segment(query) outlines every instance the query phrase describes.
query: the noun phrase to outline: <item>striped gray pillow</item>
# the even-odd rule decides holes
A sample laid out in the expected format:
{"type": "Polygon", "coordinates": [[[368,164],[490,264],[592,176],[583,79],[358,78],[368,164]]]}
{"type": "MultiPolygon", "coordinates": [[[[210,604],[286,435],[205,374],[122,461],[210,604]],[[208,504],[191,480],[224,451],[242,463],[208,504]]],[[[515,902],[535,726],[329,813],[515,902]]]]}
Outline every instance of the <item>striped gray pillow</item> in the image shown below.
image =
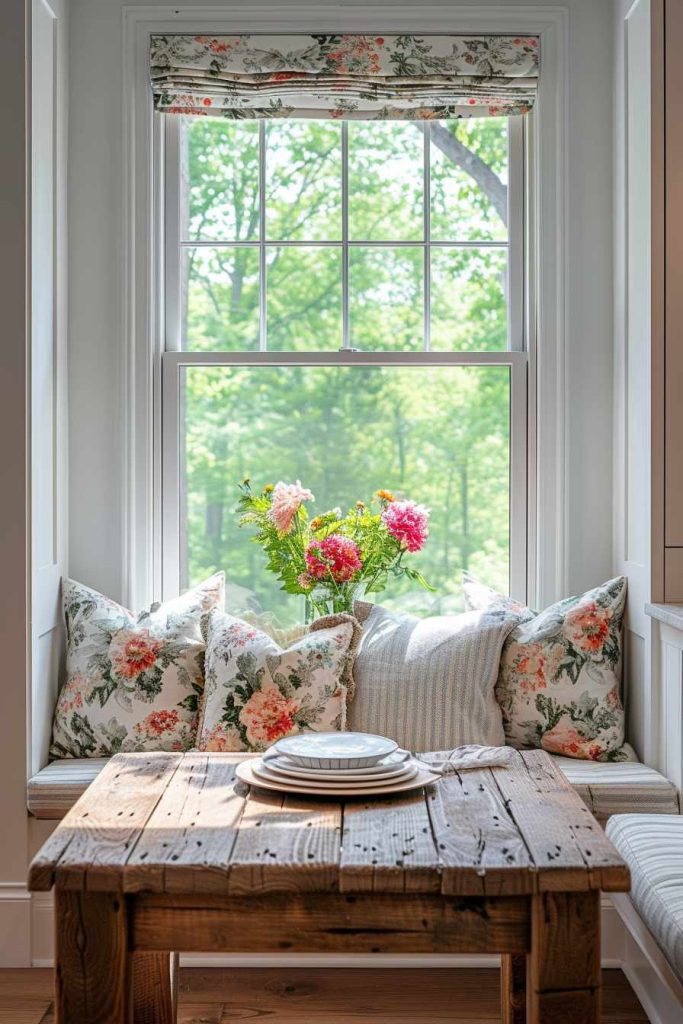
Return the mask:
{"type": "Polygon", "coordinates": [[[348,714],[348,729],[389,735],[403,747],[415,751],[442,750],[473,743],[498,746],[505,743],[502,714],[494,693],[503,641],[518,620],[500,612],[475,611],[463,614],[420,619],[410,615],[396,614],[380,606],[373,606],[366,616],[367,606],[357,610],[364,621],[362,637],[354,667],[356,693],[348,714]]]}

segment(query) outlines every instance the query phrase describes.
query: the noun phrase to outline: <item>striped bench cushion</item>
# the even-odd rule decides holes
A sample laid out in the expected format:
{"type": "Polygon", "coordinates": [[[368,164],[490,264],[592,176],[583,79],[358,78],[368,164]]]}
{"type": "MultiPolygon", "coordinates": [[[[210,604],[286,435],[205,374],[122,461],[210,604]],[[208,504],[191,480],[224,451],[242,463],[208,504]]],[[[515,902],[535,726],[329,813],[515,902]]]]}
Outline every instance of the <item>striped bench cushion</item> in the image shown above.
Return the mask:
{"type": "MultiPolygon", "coordinates": [[[[555,755],[555,761],[592,812],[603,824],[611,814],[629,812],[679,814],[679,805],[676,790],[668,780],[655,770],[636,762],[606,764],[575,760],[555,755]]],[[[93,780],[107,761],[103,758],[83,759],[68,759],[55,761],[31,778],[28,784],[28,809],[36,818],[61,819],[93,780]]]]}
{"type": "Polygon", "coordinates": [[[600,823],[604,824],[611,815],[635,813],[679,815],[680,808],[676,789],[668,779],[657,771],[637,761],[606,763],[579,760],[553,755],[553,759],[600,823]]]}
{"type": "Polygon", "coordinates": [[[37,818],[60,819],[65,815],[88,786],[97,776],[107,762],[109,758],[92,758],[88,759],[65,759],[53,761],[29,780],[27,790],[27,803],[29,811],[37,818]]]}
{"type": "Polygon", "coordinates": [[[607,825],[607,834],[630,867],[632,879],[631,899],[636,909],[654,937],[675,973],[683,982],[683,816],[627,814],[613,817],[607,825]]]}

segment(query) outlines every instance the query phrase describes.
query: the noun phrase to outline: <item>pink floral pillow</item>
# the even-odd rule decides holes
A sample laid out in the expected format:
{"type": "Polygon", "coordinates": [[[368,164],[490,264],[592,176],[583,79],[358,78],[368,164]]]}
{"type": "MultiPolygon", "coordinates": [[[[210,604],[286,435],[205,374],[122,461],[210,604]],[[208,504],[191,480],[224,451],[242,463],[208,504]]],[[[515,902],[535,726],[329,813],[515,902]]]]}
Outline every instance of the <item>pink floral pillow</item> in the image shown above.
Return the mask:
{"type": "Polygon", "coordinates": [[[176,599],[154,606],[137,616],[100,593],[72,580],[63,580],[63,599],[67,630],[67,676],[55,710],[51,755],[56,758],[109,756],[120,751],[185,750],[194,745],[199,700],[204,684],[204,644],[200,629],[201,617],[212,608],[224,606],[224,573],[218,573],[176,599]]]}
{"type": "Polygon", "coordinates": [[[267,634],[253,625],[231,615],[215,611],[203,618],[202,626],[206,639],[206,681],[197,745],[200,750],[237,751],[263,751],[281,737],[306,730],[331,731],[345,729],[347,702],[352,692],[352,665],[361,630],[358,622],[349,614],[330,615],[316,620],[305,634],[283,649],[267,634]]]}
{"type": "Polygon", "coordinates": [[[466,574],[463,582],[466,604],[471,608],[496,608],[519,615],[520,621],[504,644],[495,694],[502,708],[507,742],[518,748],[540,747],[550,752],[571,757],[601,761],[615,761],[629,759],[624,749],[624,713],[620,696],[622,660],[622,626],[626,596],[626,578],[618,577],[580,596],[560,601],[539,614],[486,587],[466,574]]]}

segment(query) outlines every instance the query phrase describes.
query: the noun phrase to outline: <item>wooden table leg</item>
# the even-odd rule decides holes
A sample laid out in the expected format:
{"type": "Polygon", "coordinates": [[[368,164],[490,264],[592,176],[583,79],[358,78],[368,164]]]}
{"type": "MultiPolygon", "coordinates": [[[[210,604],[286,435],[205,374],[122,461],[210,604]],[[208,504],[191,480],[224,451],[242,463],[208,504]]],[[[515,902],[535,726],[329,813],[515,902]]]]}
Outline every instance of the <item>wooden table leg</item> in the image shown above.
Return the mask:
{"type": "Polygon", "coordinates": [[[528,959],[527,1000],[527,1024],[599,1024],[601,1013],[600,928],[600,892],[557,893],[549,892],[532,897],[532,923],[531,952],[528,959]]]}
{"type": "Polygon", "coordinates": [[[67,891],[56,889],[55,894],[56,949],[56,1024],[134,1024],[131,994],[131,956],[128,949],[126,898],[116,894],[67,891]]]}
{"type": "Polygon", "coordinates": [[[526,1024],[526,994],[527,972],[527,955],[518,955],[504,954],[501,958],[501,1000],[502,1024],[526,1024]]]}
{"type": "Polygon", "coordinates": [[[175,1024],[176,1018],[175,998],[177,987],[177,954],[153,953],[146,952],[133,954],[133,985],[134,1019],[135,1024],[175,1024]]]}

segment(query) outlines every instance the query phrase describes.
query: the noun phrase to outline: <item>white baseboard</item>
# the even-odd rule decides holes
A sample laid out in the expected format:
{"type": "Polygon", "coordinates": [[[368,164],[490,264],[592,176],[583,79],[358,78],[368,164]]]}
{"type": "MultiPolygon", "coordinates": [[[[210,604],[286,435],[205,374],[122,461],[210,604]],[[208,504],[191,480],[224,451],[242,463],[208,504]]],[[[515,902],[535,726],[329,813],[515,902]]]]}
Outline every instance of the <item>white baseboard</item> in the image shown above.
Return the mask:
{"type": "Polygon", "coordinates": [[[31,967],[53,967],[54,945],[53,897],[51,892],[33,893],[31,912],[31,967]]]}
{"type": "Polygon", "coordinates": [[[32,962],[31,935],[31,895],[24,885],[0,883],[0,967],[30,967],[32,962]]]}
{"type": "MultiPolygon", "coordinates": [[[[250,967],[295,967],[402,968],[432,968],[439,967],[476,968],[499,967],[499,956],[442,955],[424,955],[396,954],[392,955],[316,954],[181,954],[180,966],[241,968],[250,967]]],[[[51,967],[53,963],[53,933],[52,896],[49,892],[34,895],[32,903],[32,953],[30,963],[35,967],[51,967]]],[[[620,968],[623,958],[625,932],[624,926],[611,901],[605,896],[602,907],[602,962],[604,968],[620,968]]],[[[0,966],[7,966],[0,961],[0,966]]]]}

